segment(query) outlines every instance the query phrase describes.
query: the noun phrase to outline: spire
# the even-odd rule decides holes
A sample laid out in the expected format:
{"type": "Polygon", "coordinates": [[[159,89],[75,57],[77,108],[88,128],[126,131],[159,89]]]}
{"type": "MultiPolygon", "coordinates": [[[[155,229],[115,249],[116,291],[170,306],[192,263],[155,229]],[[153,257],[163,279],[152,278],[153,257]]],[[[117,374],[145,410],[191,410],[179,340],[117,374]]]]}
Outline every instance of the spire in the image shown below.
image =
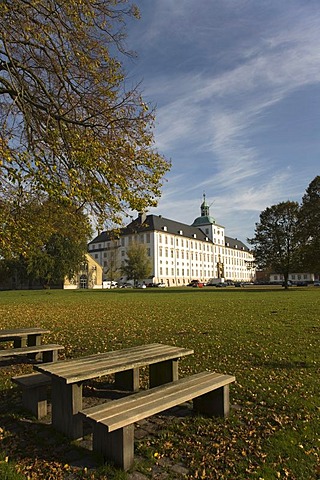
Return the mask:
{"type": "Polygon", "coordinates": [[[203,201],[200,207],[201,211],[201,216],[195,219],[192,225],[193,226],[198,227],[206,225],[212,225],[216,223],[214,218],[210,216],[209,210],[210,208],[206,201],[206,196],[204,192],[203,195],[203,201]]]}
{"type": "Polygon", "coordinates": [[[210,214],[209,211],[209,206],[206,202],[206,196],[204,192],[203,195],[203,203],[202,203],[200,208],[201,210],[201,215],[202,217],[211,215],[210,214]]]}

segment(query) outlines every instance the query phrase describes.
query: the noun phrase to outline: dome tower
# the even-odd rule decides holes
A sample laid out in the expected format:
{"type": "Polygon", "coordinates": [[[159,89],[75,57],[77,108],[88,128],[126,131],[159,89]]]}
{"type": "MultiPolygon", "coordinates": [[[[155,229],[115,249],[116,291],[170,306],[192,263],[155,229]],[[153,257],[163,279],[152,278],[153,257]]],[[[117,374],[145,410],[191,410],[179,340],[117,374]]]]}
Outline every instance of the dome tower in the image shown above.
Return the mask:
{"type": "Polygon", "coordinates": [[[210,216],[210,207],[206,201],[206,196],[204,192],[203,197],[203,201],[200,207],[201,216],[196,218],[191,226],[200,228],[207,236],[209,239],[215,243],[221,243],[216,241],[217,232],[219,232],[218,235],[222,235],[222,239],[224,235],[224,227],[216,224],[214,217],[210,216]]]}

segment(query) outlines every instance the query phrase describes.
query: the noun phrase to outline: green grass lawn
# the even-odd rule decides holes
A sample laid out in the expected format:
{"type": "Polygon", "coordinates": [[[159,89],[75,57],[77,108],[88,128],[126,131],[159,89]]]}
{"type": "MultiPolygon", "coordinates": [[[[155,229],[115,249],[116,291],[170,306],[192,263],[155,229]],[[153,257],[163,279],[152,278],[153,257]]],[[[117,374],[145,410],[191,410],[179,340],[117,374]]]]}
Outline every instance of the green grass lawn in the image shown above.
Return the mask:
{"type": "MultiPolygon", "coordinates": [[[[137,443],[136,447],[144,474],[148,471],[147,465],[167,456],[185,465],[189,472],[188,478],[229,479],[278,479],[315,480],[320,478],[320,391],[319,387],[320,355],[320,287],[284,289],[278,288],[183,289],[88,291],[38,291],[0,292],[0,329],[34,326],[50,328],[51,332],[44,340],[64,345],[66,358],[148,343],[160,342],[194,349],[195,354],[180,360],[180,377],[207,369],[235,375],[237,382],[230,387],[231,413],[229,419],[213,419],[189,416],[182,421],[168,425],[162,434],[137,443]]],[[[119,478],[112,468],[104,469],[72,477],[62,459],[68,444],[66,439],[59,439],[59,448],[51,444],[51,450],[30,439],[27,446],[9,426],[14,420],[18,424],[27,417],[21,409],[19,392],[10,380],[11,376],[33,370],[31,365],[16,362],[14,365],[0,365],[0,470],[1,478],[1,458],[9,457],[9,462],[18,465],[26,478],[102,478],[119,478]],[[29,452],[32,447],[36,452],[36,458],[29,452]]]]}

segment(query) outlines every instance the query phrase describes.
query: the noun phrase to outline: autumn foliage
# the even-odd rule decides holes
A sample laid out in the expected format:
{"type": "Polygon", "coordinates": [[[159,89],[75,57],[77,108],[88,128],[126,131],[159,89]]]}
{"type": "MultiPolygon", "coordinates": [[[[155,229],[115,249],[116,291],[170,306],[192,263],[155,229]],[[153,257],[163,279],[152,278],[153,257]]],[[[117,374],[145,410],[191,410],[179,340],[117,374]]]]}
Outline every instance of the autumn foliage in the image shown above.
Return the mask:
{"type": "Polygon", "coordinates": [[[142,99],[138,86],[128,81],[121,63],[121,55],[128,54],[124,44],[126,19],[139,17],[138,9],[128,5],[126,0],[106,0],[102,2],[87,0],[3,0],[0,5],[0,174],[1,180],[0,199],[7,199],[13,188],[44,193],[50,197],[88,208],[102,222],[106,220],[120,222],[121,216],[127,209],[140,210],[155,204],[159,196],[163,176],[170,165],[154,148],[153,130],[154,112],[142,99]]]}

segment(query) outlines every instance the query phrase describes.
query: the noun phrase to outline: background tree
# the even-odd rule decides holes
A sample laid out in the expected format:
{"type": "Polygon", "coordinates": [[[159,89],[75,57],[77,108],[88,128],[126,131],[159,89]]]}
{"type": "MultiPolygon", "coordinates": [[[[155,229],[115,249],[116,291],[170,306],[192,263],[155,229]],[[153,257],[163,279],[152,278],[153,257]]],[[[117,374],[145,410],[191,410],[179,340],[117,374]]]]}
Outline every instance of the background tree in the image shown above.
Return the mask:
{"type": "Polygon", "coordinates": [[[11,277],[15,279],[15,285],[27,281],[32,282],[39,281],[44,285],[61,283],[66,275],[71,277],[83,260],[87,249],[87,243],[92,231],[87,217],[79,210],[71,206],[36,197],[23,197],[13,197],[10,202],[3,203],[8,215],[12,220],[2,224],[1,248],[2,256],[2,269],[10,269],[11,277]],[[16,246],[12,250],[12,242],[16,246]]]}
{"type": "Polygon", "coordinates": [[[87,244],[81,239],[76,240],[73,234],[69,234],[61,231],[51,235],[41,249],[33,250],[29,257],[26,258],[27,268],[27,272],[31,277],[40,281],[43,286],[57,285],[61,285],[67,275],[70,279],[78,269],[81,262],[83,262],[87,244]]]}
{"type": "Polygon", "coordinates": [[[148,278],[152,271],[152,268],[150,260],[147,254],[147,250],[144,244],[132,244],[127,251],[127,257],[124,262],[121,268],[122,273],[127,276],[128,280],[133,279],[135,284],[140,280],[144,278],[148,278]]]}
{"type": "MultiPolygon", "coordinates": [[[[2,0],[0,6],[0,177],[10,187],[19,187],[25,192],[30,191],[31,186],[53,198],[91,209],[91,213],[102,221],[121,223],[122,213],[129,209],[141,211],[155,203],[160,194],[162,178],[171,165],[154,148],[153,128],[154,111],[145,104],[137,86],[127,88],[130,83],[118,58],[126,52],[124,45],[126,19],[139,16],[138,10],[127,4],[127,0],[106,0],[99,2],[92,0],[2,0]]],[[[6,201],[6,188],[0,191],[0,201],[6,201]]]]}
{"type": "Polygon", "coordinates": [[[253,247],[253,252],[257,264],[259,268],[270,268],[276,273],[282,274],[284,278],[284,284],[287,289],[288,283],[288,276],[290,272],[298,264],[298,255],[300,243],[297,228],[299,209],[299,203],[288,201],[266,208],[260,215],[260,222],[256,224],[254,237],[248,240],[253,247]]]}
{"type": "Polygon", "coordinates": [[[116,279],[119,275],[120,267],[120,244],[116,244],[110,248],[108,252],[108,258],[106,267],[104,268],[104,272],[107,279],[112,281],[116,279]]]}
{"type": "Polygon", "coordinates": [[[315,273],[320,273],[320,176],[316,176],[309,185],[303,198],[299,214],[299,233],[301,240],[301,262],[304,267],[315,273]]]}

